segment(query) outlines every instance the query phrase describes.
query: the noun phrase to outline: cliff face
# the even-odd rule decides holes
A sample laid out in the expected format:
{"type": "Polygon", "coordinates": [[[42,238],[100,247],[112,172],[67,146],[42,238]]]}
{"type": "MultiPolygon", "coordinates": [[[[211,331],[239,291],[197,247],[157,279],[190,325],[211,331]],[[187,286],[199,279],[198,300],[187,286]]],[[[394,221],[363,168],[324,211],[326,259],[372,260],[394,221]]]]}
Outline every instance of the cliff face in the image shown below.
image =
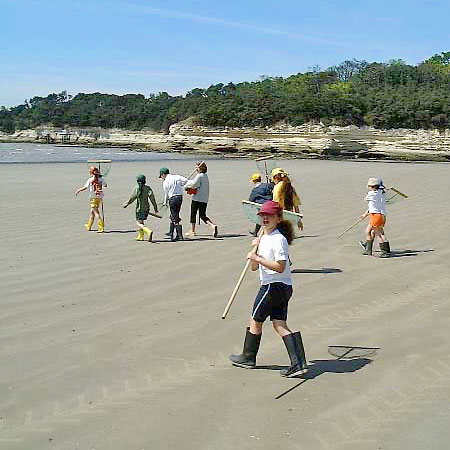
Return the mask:
{"type": "Polygon", "coordinates": [[[406,129],[386,130],[378,130],[373,128],[343,127],[326,126],[319,124],[294,127],[283,125],[263,128],[215,129],[195,126],[187,122],[171,125],[168,134],[143,131],[84,129],[57,130],[50,127],[20,131],[10,135],[0,134],[0,141],[62,142],[78,145],[118,146],[138,148],[144,150],[212,152],[239,154],[270,152],[294,157],[331,158],[329,157],[396,159],[438,160],[450,160],[450,130],[410,130],[406,129]]]}

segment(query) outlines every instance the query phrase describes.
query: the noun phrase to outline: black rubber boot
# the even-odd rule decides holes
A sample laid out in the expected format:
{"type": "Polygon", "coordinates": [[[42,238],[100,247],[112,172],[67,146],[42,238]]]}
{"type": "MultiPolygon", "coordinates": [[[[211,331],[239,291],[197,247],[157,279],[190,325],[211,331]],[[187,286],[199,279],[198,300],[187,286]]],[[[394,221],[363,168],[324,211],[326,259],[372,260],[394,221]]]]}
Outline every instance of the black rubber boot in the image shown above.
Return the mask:
{"type": "Polygon", "coordinates": [[[167,236],[171,239],[169,240],[173,240],[173,235],[175,228],[175,226],[173,222],[171,222],[170,225],[169,232],[166,233],[166,237],[167,236]]]}
{"type": "Polygon", "coordinates": [[[389,242],[383,242],[385,243],[380,243],[380,247],[381,253],[380,258],[389,258],[390,256],[390,246],[389,242]]]}
{"type": "Polygon", "coordinates": [[[282,369],[279,374],[284,377],[295,377],[306,373],[308,370],[303,344],[300,331],[286,335],[283,339],[291,361],[291,366],[286,369],[282,369]]]}
{"type": "Polygon", "coordinates": [[[364,252],[363,250],[363,255],[372,255],[373,241],[366,241],[365,248],[364,252]]]}
{"type": "Polygon", "coordinates": [[[247,327],[243,350],[242,354],[238,355],[233,354],[229,356],[229,360],[231,361],[233,365],[241,367],[250,369],[255,368],[256,364],[256,358],[259,348],[262,334],[258,335],[252,334],[247,327]]]}
{"type": "Polygon", "coordinates": [[[182,229],[182,225],[177,225],[175,226],[176,236],[172,241],[177,241],[185,239],[183,238],[182,229]]]}

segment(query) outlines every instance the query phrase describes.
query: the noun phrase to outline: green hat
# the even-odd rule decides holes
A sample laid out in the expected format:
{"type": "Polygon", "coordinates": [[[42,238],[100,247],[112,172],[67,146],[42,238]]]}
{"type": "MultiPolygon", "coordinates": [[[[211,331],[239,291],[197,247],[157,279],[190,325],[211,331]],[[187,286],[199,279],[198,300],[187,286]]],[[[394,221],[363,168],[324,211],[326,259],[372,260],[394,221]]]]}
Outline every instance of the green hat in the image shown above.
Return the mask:
{"type": "Polygon", "coordinates": [[[162,175],[166,175],[170,173],[168,168],[164,167],[160,169],[159,173],[160,173],[159,177],[160,179],[162,175]]]}
{"type": "Polygon", "coordinates": [[[145,185],[146,181],[146,176],[142,174],[141,174],[136,177],[136,181],[139,183],[144,183],[145,185]]]}

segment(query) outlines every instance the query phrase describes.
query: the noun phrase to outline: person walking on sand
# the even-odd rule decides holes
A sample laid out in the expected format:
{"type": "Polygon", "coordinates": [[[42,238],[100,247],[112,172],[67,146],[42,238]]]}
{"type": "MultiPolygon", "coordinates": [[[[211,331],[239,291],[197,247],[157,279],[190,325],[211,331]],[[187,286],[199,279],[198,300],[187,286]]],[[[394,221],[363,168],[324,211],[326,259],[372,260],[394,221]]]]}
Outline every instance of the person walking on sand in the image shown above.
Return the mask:
{"type": "MultiPolygon", "coordinates": [[[[292,211],[297,213],[301,213],[299,207],[301,203],[300,198],[298,195],[289,178],[289,174],[282,168],[274,168],[271,173],[273,181],[275,185],[273,189],[273,201],[279,203],[283,210],[292,211]]],[[[301,218],[298,223],[298,229],[304,230],[301,218]]]]}
{"type": "Polygon", "coordinates": [[[207,206],[209,198],[209,179],[207,173],[207,166],[205,162],[197,163],[197,169],[198,174],[193,179],[188,181],[184,186],[186,191],[192,190],[192,197],[190,217],[191,230],[185,234],[188,238],[196,235],[196,222],[197,212],[199,212],[200,219],[211,227],[214,238],[218,236],[218,228],[216,224],[212,222],[210,218],[206,214],[207,206]]]}
{"type": "MultiPolygon", "coordinates": [[[[251,192],[249,197],[249,201],[256,203],[261,204],[273,198],[273,183],[261,183],[261,175],[258,173],[253,173],[250,180],[253,184],[253,188],[251,192]]],[[[259,224],[255,224],[255,231],[250,231],[250,235],[257,236],[258,233],[261,227],[259,224]]]]}
{"type": "Polygon", "coordinates": [[[290,222],[282,220],[283,211],[280,205],[273,201],[267,201],[262,205],[258,214],[261,216],[264,232],[260,238],[255,238],[252,243],[253,246],[259,245],[257,253],[251,252],[247,254],[247,259],[251,260],[251,267],[253,271],[259,270],[261,285],[260,289],[256,297],[246,333],[242,353],[238,355],[230,355],[229,359],[233,365],[251,369],[256,366],[256,357],[259,349],[262,333],[263,324],[269,316],[274,329],[283,340],[289,355],[291,363],[289,368],[281,370],[280,375],[286,377],[294,377],[306,373],[308,369],[300,331],[293,333],[287,324],[288,304],[293,292],[290,267],[288,263],[289,257],[288,248],[294,237],[293,227],[290,222]]]}
{"type": "Polygon", "coordinates": [[[189,179],[180,175],[171,174],[168,168],[164,167],[160,169],[159,176],[163,181],[164,200],[163,203],[164,206],[169,206],[170,210],[170,225],[169,232],[165,234],[173,241],[183,240],[182,227],[180,224],[181,220],[180,216],[180,212],[183,200],[183,187],[189,179]],[[173,236],[175,230],[176,234],[176,237],[173,236]]]}
{"type": "Polygon", "coordinates": [[[381,252],[380,258],[388,258],[390,255],[390,244],[386,239],[384,231],[384,227],[386,220],[386,206],[385,189],[381,178],[369,178],[367,185],[368,192],[364,200],[368,202],[368,208],[366,212],[360,216],[363,219],[370,215],[370,220],[366,230],[366,242],[360,241],[358,242],[363,249],[363,255],[372,255],[374,238],[378,237],[379,241],[379,245],[381,252]]]}
{"type": "Polygon", "coordinates": [[[146,179],[145,175],[141,174],[136,177],[137,185],[133,190],[129,199],[123,206],[125,208],[136,200],[136,223],[139,229],[136,239],[138,241],[144,241],[144,235],[148,235],[148,241],[152,242],[153,231],[144,224],[145,220],[147,220],[150,210],[149,199],[153,206],[155,214],[158,213],[158,209],[154,194],[150,186],[146,185],[146,179]]]}
{"type": "Polygon", "coordinates": [[[104,223],[100,216],[99,208],[104,197],[103,188],[108,186],[102,177],[98,168],[93,166],[91,166],[89,170],[91,176],[86,182],[84,186],[78,189],[75,193],[77,196],[81,191],[89,190],[90,205],[91,209],[90,215],[88,220],[86,224],[84,225],[87,230],[90,231],[94,222],[95,217],[97,217],[98,223],[98,233],[104,233],[104,223]]]}

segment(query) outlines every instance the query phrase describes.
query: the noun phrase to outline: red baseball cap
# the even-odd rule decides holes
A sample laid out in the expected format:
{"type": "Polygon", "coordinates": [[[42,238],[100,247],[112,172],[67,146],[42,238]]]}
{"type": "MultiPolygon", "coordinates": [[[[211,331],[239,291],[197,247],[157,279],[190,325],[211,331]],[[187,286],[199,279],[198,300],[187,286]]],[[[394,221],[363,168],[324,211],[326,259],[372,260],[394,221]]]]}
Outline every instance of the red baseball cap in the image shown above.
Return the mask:
{"type": "Polygon", "coordinates": [[[258,215],[266,214],[269,215],[281,215],[282,211],[282,209],[279,203],[270,200],[268,201],[267,201],[263,204],[262,205],[258,213],[258,215]]]}

